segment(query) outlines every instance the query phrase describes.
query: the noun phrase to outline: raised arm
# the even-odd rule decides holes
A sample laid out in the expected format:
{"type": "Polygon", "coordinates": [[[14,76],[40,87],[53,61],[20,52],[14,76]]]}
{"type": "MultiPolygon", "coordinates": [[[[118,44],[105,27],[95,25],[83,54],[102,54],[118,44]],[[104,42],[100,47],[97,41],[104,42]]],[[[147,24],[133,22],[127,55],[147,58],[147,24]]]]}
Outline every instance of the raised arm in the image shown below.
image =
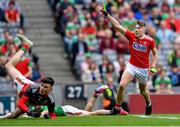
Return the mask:
{"type": "Polygon", "coordinates": [[[118,30],[121,34],[125,35],[126,31],[126,29],[114,18],[105,10],[102,8],[100,10],[105,17],[108,18],[108,19],[116,30],[118,30]]]}

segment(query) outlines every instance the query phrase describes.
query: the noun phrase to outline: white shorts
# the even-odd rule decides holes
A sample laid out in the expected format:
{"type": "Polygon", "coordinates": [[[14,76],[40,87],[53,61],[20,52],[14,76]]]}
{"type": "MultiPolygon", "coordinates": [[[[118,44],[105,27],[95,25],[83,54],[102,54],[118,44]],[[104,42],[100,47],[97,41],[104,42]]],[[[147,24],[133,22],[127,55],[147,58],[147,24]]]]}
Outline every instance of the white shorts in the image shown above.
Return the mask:
{"type": "Polygon", "coordinates": [[[16,89],[18,94],[18,96],[25,84],[34,85],[36,84],[32,81],[26,78],[22,75],[18,75],[14,81],[16,86],[16,89]]]}
{"type": "Polygon", "coordinates": [[[148,72],[149,74],[148,68],[143,69],[145,68],[140,68],[133,65],[129,63],[128,63],[125,70],[126,71],[133,75],[136,79],[137,77],[138,82],[142,84],[147,84],[148,78],[148,72]]]}
{"type": "Polygon", "coordinates": [[[85,114],[86,114],[87,111],[78,109],[79,108],[74,107],[70,105],[66,105],[61,107],[66,114],[68,115],[72,115],[83,116],[85,114]]]}

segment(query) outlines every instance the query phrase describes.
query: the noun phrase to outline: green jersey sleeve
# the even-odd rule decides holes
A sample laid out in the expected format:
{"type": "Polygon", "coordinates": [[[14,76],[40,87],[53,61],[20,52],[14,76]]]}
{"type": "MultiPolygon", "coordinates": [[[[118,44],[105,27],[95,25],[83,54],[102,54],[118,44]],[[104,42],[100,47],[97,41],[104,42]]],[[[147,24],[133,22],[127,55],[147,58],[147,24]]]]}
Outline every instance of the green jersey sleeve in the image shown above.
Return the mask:
{"type": "Polygon", "coordinates": [[[57,116],[66,116],[66,114],[60,106],[59,107],[55,107],[55,112],[57,116]]]}
{"type": "MultiPolygon", "coordinates": [[[[60,106],[56,106],[54,112],[55,110],[56,115],[59,116],[66,116],[66,114],[60,106]]],[[[46,106],[42,106],[41,108],[43,111],[48,110],[48,107],[46,106]]]]}
{"type": "Polygon", "coordinates": [[[48,106],[41,106],[42,111],[48,110],[48,106]]]}

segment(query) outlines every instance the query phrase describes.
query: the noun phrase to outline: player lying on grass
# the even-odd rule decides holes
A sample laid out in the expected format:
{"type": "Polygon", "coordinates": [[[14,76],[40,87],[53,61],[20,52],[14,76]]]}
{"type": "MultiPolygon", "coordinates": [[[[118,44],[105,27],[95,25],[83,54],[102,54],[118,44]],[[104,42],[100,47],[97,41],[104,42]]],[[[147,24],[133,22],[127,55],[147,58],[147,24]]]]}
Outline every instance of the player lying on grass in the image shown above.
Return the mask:
{"type": "MultiPolygon", "coordinates": [[[[115,115],[120,113],[120,111],[115,109],[114,107],[112,110],[104,110],[104,109],[93,111],[92,110],[94,106],[97,99],[98,95],[104,92],[108,87],[107,85],[103,85],[99,87],[95,90],[95,91],[94,95],[90,98],[85,108],[85,110],[82,110],[77,108],[70,105],[67,105],[60,107],[61,106],[55,107],[55,112],[57,116],[81,116],[98,115],[115,115]]],[[[46,114],[48,113],[47,106],[40,106],[42,107],[37,107],[33,109],[32,108],[32,112],[39,112],[39,115],[39,116],[47,118],[49,117],[46,114]]],[[[127,115],[126,112],[123,114],[121,112],[121,116],[122,115],[127,115]]],[[[38,115],[36,116],[33,117],[38,117],[38,115]]]]}
{"type": "Polygon", "coordinates": [[[9,113],[5,115],[0,117],[1,118],[10,119],[19,117],[22,114],[26,113],[31,116],[32,114],[33,116],[33,112],[29,111],[29,105],[46,105],[48,108],[49,114],[49,118],[55,118],[56,116],[54,111],[55,103],[54,98],[51,92],[53,88],[54,81],[51,77],[47,77],[43,79],[42,78],[42,83],[40,86],[31,81],[27,79],[15,68],[16,64],[20,61],[23,56],[29,49],[33,44],[31,41],[24,36],[22,35],[17,35],[17,37],[21,40],[22,46],[22,47],[9,61],[5,66],[10,77],[15,83],[18,95],[19,95],[19,98],[18,105],[15,111],[11,113],[9,113]]]}

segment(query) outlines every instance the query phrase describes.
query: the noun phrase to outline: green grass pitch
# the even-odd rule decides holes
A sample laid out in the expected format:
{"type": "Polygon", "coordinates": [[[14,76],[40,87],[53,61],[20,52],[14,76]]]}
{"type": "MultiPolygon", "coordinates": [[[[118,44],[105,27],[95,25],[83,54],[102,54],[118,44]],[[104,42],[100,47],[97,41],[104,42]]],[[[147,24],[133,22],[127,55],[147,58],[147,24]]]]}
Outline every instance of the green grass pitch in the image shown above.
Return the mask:
{"type": "Polygon", "coordinates": [[[180,115],[153,115],[149,116],[137,115],[120,116],[116,115],[118,116],[96,116],[76,117],[59,117],[56,119],[50,120],[52,119],[34,118],[22,118],[14,119],[8,120],[10,119],[0,120],[0,126],[179,126],[180,124],[180,115]]]}

